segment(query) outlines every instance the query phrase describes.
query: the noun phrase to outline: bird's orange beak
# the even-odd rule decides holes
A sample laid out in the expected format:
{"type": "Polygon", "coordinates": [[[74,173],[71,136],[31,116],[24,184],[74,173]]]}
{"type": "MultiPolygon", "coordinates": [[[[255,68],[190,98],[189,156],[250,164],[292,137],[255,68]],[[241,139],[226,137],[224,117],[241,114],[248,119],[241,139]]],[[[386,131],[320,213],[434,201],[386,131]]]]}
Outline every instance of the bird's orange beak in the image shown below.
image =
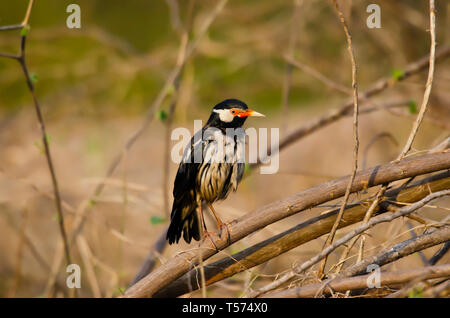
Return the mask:
{"type": "Polygon", "coordinates": [[[236,115],[236,116],[241,117],[247,117],[251,116],[258,117],[264,117],[266,116],[262,114],[253,110],[249,109],[248,109],[244,111],[239,111],[236,115]]]}

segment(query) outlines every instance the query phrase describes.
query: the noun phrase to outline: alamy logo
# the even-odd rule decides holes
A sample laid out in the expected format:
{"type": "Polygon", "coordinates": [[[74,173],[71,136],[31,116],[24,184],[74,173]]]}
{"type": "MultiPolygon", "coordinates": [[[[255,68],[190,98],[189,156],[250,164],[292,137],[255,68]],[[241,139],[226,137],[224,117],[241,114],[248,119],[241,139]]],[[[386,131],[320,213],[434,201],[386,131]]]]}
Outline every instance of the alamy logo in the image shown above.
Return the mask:
{"type": "Polygon", "coordinates": [[[366,272],[371,272],[366,281],[368,288],[380,288],[381,284],[381,275],[380,266],[376,264],[369,264],[371,265],[367,266],[366,272]]]}
{"type": "Polygon", "coordinates": [[[259,161],[263,164],[260,169],[260,174],[273,174],[277,172],[279,168],[279,128],[270,128],[270,148],[268,149],[269,141],[267,128],[247,128],[245,131],[241,128],[226,128],[225,133],[221,130],[213,127],[202,130],[202,120],[194,120],[194,131],[197,131],[192,139],[190,131],[186,128],[177,128],[172,131],[171,137],[172,141],[178,141],[173,147],[171,153],[171,158],[174,163],[200,163],[204,162],[211,163],[256,163],[259,161]],[[245,144],[248,136],[248,159],[246,160],[247,154],[245,144]]]}
{"type": "Polygon", "coordinates": [[[71,264],[67,266],[66,271],[68,273],[72,273],[67,277],[66,282],[66,286],[69,288],[81,288],[81,270],[79,265],[75,264],[71,264]]]}
{"type": "Polygon", "coordinates": [[[66,22],[66,26],[71,29],[76,28],[81,28],[81,10],[79,5],[77,4],[71,4],[67,6],[66,11],[68,13],[72,13],[67,17],[66,22]]]}
{"type": "Polygon", "coordinates": [[[371,13],[368,17],[366,21],[366,23],[367,27],[371,29],[374,28],[381,28],[381,9],[379,5],[377,4],[371,4],[367,6],[366,11],[367,13],[371,13]]]}

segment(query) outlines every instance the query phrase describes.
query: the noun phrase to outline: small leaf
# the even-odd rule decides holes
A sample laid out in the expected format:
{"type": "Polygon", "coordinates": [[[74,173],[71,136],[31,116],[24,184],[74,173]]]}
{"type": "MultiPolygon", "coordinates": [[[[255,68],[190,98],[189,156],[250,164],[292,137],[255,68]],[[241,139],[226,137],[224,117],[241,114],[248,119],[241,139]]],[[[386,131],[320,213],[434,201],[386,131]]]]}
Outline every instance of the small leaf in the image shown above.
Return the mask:
{"type": "Polygon", "coordinates": [[[393,70],[392,71],[392,76],[395,80],[399,80],[404,77],[405,74],[403,70],[395,69],[393,70]]]}
{"type": "Polygon", "coordinates": [[[94,199],[90,199],[88,202],[88,205],[91,206],[95,206],[96,205],[96,201],[94,199]]]}
{"type": "Polygon", "coordinates": [[[244,173],[250,173],[252,169],[250,165],[251,164],[245,163],[244,173]]]}
{"type": "Polygon", "coordinates": [[[30,30],[30,26],[28,24],[24,26],[21,30],[20,34],[22,37],[27,36],[30,30]]]}
{"type": "Polygon", "coordinates": [[[409,298],[424,298],[424,294],[422,289],[418,289],[414,288],[409,292],[408,297],[409,298]]]}
{"type": "Polygon", "coordinates": [[[167,121],[168,116],[166,112],[163,110],[159,110],[157,114],[157,116],[159,119],[160,120],[164,122],[166,119],[167,121]]]}
{"type": "Polygon", "coordinates": [[[150,221],[150,222],[152,225],[156,225],[164,223],[166,221],[165,218],[164,218],[157,216],[151,216],[150,221]]]}
{"type": "Polygon", "coordinates": [[[33,84],[37,82],[38,80],[38,75],[35,73],[31,73],[30,75],[30,79],[33,84]]]}
{"type": "Polygon", "coordinates": [[[417,102],[414,100],[410,100],[408,103],[409,108],[409,112],[412,114],[417,114],[417,102]]]}
{"type": "Polygon", "coordinates": [[[35,141],[34,144],[39,150],[40,153],[43,154],[45,153],[45,151],[44,147],[42,143],[42,141],[35,141]]]}

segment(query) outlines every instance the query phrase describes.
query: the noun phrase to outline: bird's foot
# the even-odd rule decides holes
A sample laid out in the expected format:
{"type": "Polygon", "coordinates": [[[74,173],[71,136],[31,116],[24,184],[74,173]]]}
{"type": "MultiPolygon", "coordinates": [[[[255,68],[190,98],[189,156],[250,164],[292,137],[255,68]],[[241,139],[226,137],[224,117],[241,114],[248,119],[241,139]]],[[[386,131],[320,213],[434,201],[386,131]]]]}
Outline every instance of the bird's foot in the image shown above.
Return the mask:
{"type": "Polygon", "coordinates": [[[203,233],[203,237],[202,242],[206,239],[208,239],[212,245],[215,250],[218,251],[220,251],[219,250],[213,240],[212,237],[214,235],[220,238],[218,234],[214,232],[210,232],[204,231],[203,233]]]}
{"type": "Polygon", "coordinates": [[[222,222],[217,225],[219,230],[219,235],[221,239],[222,237],[223,232],[224,228],[226,230],[227,244],[230,245],[231,243],[231,231],[228,226],[231,222],[228,222],[224,223],[222,222]]]}

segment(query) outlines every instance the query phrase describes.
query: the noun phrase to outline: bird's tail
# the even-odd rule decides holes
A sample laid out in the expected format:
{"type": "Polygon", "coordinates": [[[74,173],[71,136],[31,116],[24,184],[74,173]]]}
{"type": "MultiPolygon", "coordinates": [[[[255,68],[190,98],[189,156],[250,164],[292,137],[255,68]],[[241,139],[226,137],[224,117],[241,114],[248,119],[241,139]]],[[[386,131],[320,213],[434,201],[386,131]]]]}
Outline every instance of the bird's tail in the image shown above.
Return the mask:
{"type": "Polygon", "coordinates": [[[199,217],[197,211],[197,204],[193,205],[186,206],[180,204],[175,200],[173,204],[171,216],[171,222],[167,232],[166,238],[169,242],[169,244],[177,243],[182,236],[187,243],[191,242],[192,238],[199,241],[201,237],[201,226],[199,217]]]}

